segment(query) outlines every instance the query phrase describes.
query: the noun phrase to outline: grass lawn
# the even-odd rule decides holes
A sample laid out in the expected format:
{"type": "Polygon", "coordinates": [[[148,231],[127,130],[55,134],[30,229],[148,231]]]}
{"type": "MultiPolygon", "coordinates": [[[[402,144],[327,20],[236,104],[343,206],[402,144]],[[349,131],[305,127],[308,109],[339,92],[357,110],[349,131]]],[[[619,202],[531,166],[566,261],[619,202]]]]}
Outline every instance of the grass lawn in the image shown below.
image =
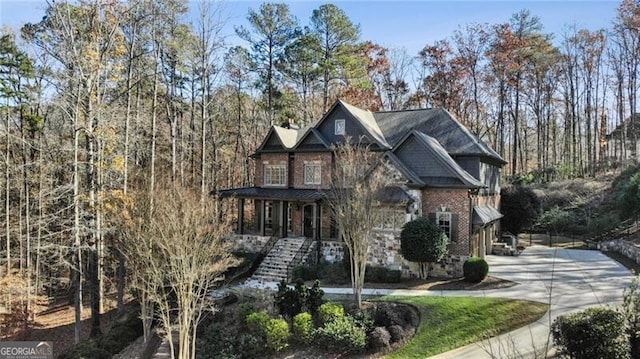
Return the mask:
{"type": "Polygon", "coordinates": [[[385,296],[377,300],[398,302],[411,304],[419,308],[421,315],[421,322],[416,334],[405,346],[384,357],[387,358],[423,358],[441,353],[450,350],[493,336],[519,328],[540,318],[547,312],[548,304],[527,301],[490,298],[463,297],[459,298],[449,297],[413,297],[385,296]]]}

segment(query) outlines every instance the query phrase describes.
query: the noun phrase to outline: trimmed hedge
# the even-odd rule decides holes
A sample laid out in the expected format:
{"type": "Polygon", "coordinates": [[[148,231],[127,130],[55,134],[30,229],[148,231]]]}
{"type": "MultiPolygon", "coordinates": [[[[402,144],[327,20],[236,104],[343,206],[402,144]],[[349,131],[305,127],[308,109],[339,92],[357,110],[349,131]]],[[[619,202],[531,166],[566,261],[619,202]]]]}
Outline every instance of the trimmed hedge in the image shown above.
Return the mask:
{"type": "Polygon", "coordinates": [[[356,351],[362,350],[367,345],[367,336],[364,329],[357,325],[351,317],[343,316],[334,319],[315,331],[314,335],[316,339],[316,343],[319,347],[328,349],[335,352],[356,351]]]}
{"type": "Polygon", "coordinates": [[[487,262],[483,258],[477,257],[470,257],[463,265],[463,271],[465,279],[470,282],[474,283],[478,283],[485,279],[489,271],[489,266],[487,262]]]}
{"type": "Polygon", "coordinates": [[[617,359],[627,358],[628,351],[626,339],[624,335],[624,319],[620,313],[610,308],[594,307],[577,313],[561,316],[555,319],[551,327],[554,343],[559,346],[561,353],[566,355],[570,358],[584,358],[617,359]]]}

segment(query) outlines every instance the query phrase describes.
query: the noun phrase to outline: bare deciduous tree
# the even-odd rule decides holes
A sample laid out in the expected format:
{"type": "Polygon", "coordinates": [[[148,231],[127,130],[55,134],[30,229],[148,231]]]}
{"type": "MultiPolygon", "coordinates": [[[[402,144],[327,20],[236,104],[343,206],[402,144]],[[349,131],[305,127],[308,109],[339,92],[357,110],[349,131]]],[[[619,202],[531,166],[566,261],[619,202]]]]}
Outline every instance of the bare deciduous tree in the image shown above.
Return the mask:
{"type": "Polygon", "coordinates": [[[388,182],[382,172],[381,159],[379,154],[371,151],[368,146],[362,143],[354,144],[348,139],[344,144],[338,145],[335,149],[335,163],[334,176],[331,189],[327,199],[335,220],[338,225],[340,234],[348,249],[350,258],[351,280],[355,301],[360,308],[361,304],[361,294],[363,286],[370,240],[374,226],[382,221],[382,211],[372,210],[380,206],[379,193],[388,182]]]}
{"type": "Polygon", "coordinates": [[[178,344],[178,358],[195,358],[196,328],[204,313],[214,309],[210,294],[223,273],[236,262],[223,238],[230,230],[230,222],[224,205],[214,200],[206,201],[203,206],[196,191],[190,191],[177,187],[165,189],[159,186],[154,198],[153,210],[149,211],[144,204],[150,201],[142,199],[137,203],[141,217],[132,220],[130,240],[125,247],[131,265],[135,267],[133,272],[135,285],[156,308],[156,313],[172,349],[178,344]],[[175,344],[172,334],[178,334],[179,341],[175,344]]]}

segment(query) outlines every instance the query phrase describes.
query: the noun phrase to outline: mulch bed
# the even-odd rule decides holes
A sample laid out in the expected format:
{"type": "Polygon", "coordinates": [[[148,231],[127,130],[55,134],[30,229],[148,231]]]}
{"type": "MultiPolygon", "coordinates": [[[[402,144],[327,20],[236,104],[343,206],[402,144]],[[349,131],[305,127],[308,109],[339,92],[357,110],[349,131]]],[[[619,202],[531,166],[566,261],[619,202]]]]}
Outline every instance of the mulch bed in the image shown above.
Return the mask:
{"type": "MultiPolygon", "coordinates": [[[[517,285],[518,283],[491,276],[487,276],[481,283],[474,283],[468,282],[461,278],[456,279],[436,278],[429,278],[425,280],[415,278],[406,280],[399,283],[365,283],[364,288],[385,289],[400,289],[423,290],[485,290],[507,288],[517,285]]],[[[326,287],[347,288],[351,287],[350,283],[330,283],[321,281],[321,285],[326,287]]],[[[310,281],[306,285],[312,285],[314,281],[310,281]]]]}

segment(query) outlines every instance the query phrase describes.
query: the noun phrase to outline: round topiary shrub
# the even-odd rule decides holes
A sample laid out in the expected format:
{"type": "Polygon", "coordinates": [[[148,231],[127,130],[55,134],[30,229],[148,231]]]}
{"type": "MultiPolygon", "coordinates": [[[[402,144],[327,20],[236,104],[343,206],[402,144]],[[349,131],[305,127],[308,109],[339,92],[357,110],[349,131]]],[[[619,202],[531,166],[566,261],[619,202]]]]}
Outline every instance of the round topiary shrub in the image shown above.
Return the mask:
{"type": "Polygon", "coordinates": [[[292,330],[295,340],[304,344],[310,343],[313,337],[313,333],[314,329],[313,319],[311,314],[307,312],[302,312],[293,317],[293,321],[292,330]]]}
{"type": "Polygon", "coordinates": [[[262,311],[259,312],[255,312],[250,314],[246,317],[246,323],[249,333],[257,336],[264,337],[265,335],[265,329],[270,319],[271,319],[268,313],[262,311]]]}
{"type": "Polygon", "coordinates": [[[316,339],[315,343],[320,347],[336,352],[345,352],[362,350],[366,346],[367,338],[365,330],[358,325],[351,317],[345,316],[334,319],[315,331],[314,335],[316,339]]]}
{"type": "Polygon", "coordinates": [[[344,308],[342,304],[334,302],[328,302],[323,304],[318,308],[318,312],[319,326],[323,326],[327,323],[345,316],[344,308]]]}
{"type": "Polygon", "coordinates": [[[266,342],[267,348],[275,351],[279,351],[284,349],[288,347],[289,329],[289,325],[287,321],[283,319],[272,318],[267,321],[264,331],[266,342]]]}
{"type": "Polygon", "coordinates": [[[474,283],[478,283],[485,279],[489,271],[489,266],[487,262],[483,258],[477,257],[470,257],[463,265],[463,271],[465,279],[470,282],[474,283]]]}

